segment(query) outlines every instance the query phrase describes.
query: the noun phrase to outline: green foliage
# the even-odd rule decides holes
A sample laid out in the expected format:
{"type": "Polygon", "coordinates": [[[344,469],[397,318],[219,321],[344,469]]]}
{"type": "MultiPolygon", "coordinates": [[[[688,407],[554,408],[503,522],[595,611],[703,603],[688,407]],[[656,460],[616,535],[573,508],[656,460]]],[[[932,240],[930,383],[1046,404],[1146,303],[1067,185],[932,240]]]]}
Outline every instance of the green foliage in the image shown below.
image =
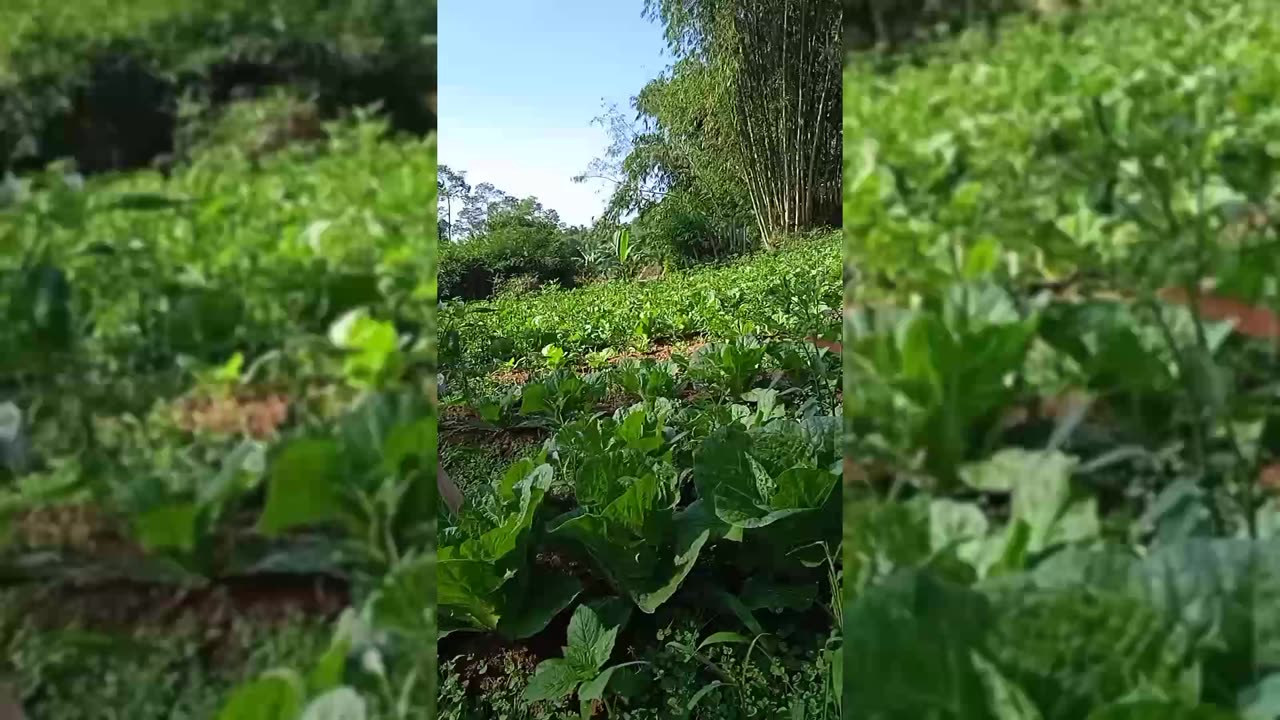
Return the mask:
{"type": "MultiPolygon", "coordinates": [[[[504,711],[519,717],[549,717],[568,707],[560,700],[577,688],[577,708],[588,717],[602,706],[619,717],[748,717],[773,710],[833,717],[831,650],[799,616],[826,609],[821,588],[839,585],[838,572],[824,564],[823,553],[839,544],[838,446],[833,399],[814,390],[827,367],[797,360],[790,342],[732,335],[700,352],[702,358],[626,358],[583,374],[586,355],[557,344],[544,346],[536,361],[537,372],[518,386],[468,399],[481,418],[507,429],[528,428],[534,417],[551,432],[541,447],[468,497],[468,504],[441,536],[441,562],[487,547],[499,552],[468,567],[468,587],[441,572],[441,587],[459,587],[458,601],[440,609],[447,625],[514,636],[558,631],[555,620],[574,608],[570,634],[587,612],[613,617],[603,606],[639,609],[628,627],[636,633],[629,661],[647,664],[613,671],[607,657],[575,663],[569,655],[533,668],[511,668],[515,678],[479,698],[462,698],[464,677],[446,679],[445,694],[456,699],[455,717],[504,711]],[[689,615],[705,597],[713,599],[717,622],[743,625],[762,639],[722,655],[717,645],[736,632],[715,633],[702,648],[670,649],[677,662],[697,661],[695,677],[678,679],[663,668],[672,657],[649,665],[652,627],[689,615]],[[762,692],[770,677],[792,679],[764,653],[786,653],[789,641],[820,659],[821,676],[806,677],[804,689],[782,700],[762,692]],[[529,494],[546,512],[521,504],[521,488],[535,468],[542,491],[529,494]],[[775,626],[787,640],[766,637],[764,628],[775,626]],[[746,446],[723,441],[750,433],[746,446]],[[733,578],[745,572],[752,577],[745,585],[733,578]],[[574,580],[563,590],[554,580],[574,580]],[[715,481],[702,481],[710,467],[715,481]]],[[[825,311],[795,318],[805,334],[826,334],[833,318],[825,311]]],[[[777,307],[792,307],[804,283],[778,284],[777,307]]],[[[461,674],[473,671],[466,656],[445,663],[461,674]]],[[[653,283],[614,282],[605,286],[621,292],[653,283]]]]}
{"type": "Polygon", "coordinates": [[[75,157],[80,168],[86,172],[142,168],[156,156],[174,151],[179,97],[195,97],[223,103],[237,86],[255,89],[282,82],[315,90],[324,108],[353,107],[382,101],[399,128],[425,134],[434,128],[434,111],[429,108],[424,90],[435,84],[434,45],[423,41],[435,33],[435,3],[360,1],[338,9],[321,2],[173,2],[96,0],[63,6],[20,0],[0,10],[0,116],[6,118],[0,136],[0,167],[30,170],[60,157],[75,157]]]}
{"type": "Polygon", "coordinates": [[[635,220],[637,231],[662,243],[668,255],[682,265],[688,265],[730,259],[747,253],[759,247],[757,232],[749,223],[749,218],[740,212],[726,213],[718,210],[704,198],[692,196],[689,192],[676,190],[669,193],[658,203],[644,209],[635,220]]]}
{"type": "Polygon", "coordinates": [[[857,393],[851,402],[850,417],[855,432],[872,436],[868,424],[890,431],[874,434],[903,452],[925,447],[924,467],[942,482],[954,482],[957,465],[986,450],[983,444],[999,426],[998,410],[1012,403],[1017,391],[1006,379],[1023,367],[1036,329],[1036,317],[1021,317],[1010,298],[997,288],[954,287],[939,299],[935,306],[915,312],[879,314],[869,311],[856,312],[851,321],[854,333],[848,342],[853,352],[857,393]]]}
{"type": "Polygon", "coordinates": [[[789,432],[781,426],[790,421],[781,420],[751,432],[732,425],[719,429],[705,441],[698,456],[694,477],[700,495],[722,521],[740,530],[776,526],[801,535],[776,534],[770,537],[783,553],[825,539],[819,533],[824,526],[830,529],[832,522],[814,516],[831,513],[836,504],[829,502],[838,479],[833,471],[834,459],[829,453],[824,458],[805,442],[806,438],[793,436],[781,442],[776,438],[789,432]],[[807,518],[795,518],[799,514],[809,514],[807,518]]]}
{"type": "Polygon", "coordinates": [[[967,588],[906,570],[860,598],[849,610],[846,625],[848,640],[869,652],[854,654],[849,697],[871,718],[894,712],[941,713],[940,717],[998,717],[1017,706],[1025,717],[1061,718],[1120,712],[1117,707],[1141,700],[1162,700],[1189,711],[1199,703],[1243,712],[1259,700],[1275,645],[1272,624],[1265,619],[1276,582],[1273,547],[1247,541],[1209,540],[1166,547],[1148,559],[1137,559],[1125,553],[1076,551],[1060,554],[1030,573],[1009,577],[989,587],[967,588]],[[917,668],[906,688],[897,685],[907,667],[917,668]],[[1194,607],[1212,608],[1203,617],[1194,607]]]}
{"type": "Polygon", "coordinates": [[[946,38],[958,32],[984,25],[992,32],[996,32],[1001,18],[1012,13],[1031,13],[1051,17],[1066,9],[1081,10],[1082,0],[968,0],[962,3],[941,4],[920,0],[912,0],[891,4],[845,1],[845,48],[859,52],[875,47],[901,52],[917,44],[946,38]]]}
{"type": "MultiPolygon", "coordinates": [[[[769,661],[760,652],[746,653],[746,643],[725,641],[724,636],[737,634],[701,632],[694,618],[683,618],[655,631],[656,644],[643,650],[642,666],[623,668],[612,675],[606,708],[610,716],[632,720],[656,720],[673,717],[695,720],[743,720],[754,717],[794,717],[798,706],[803,717],[831,720],[838,717],[824,690],[825,674],[831,669],[827,658],[797,647],[769,661]],[[631,682],[632,677],[642,680],[642,685],[631,682]],[[709,667],[716,668],[711,680],[709,667]]],[[[522,697],[534,670],[532,664],[505,654],[492,662],[493,676],[484,693],[467,693],[465,680],[458,674],[472,658],[462,656],[445,664],[446,674],[440,718],[475,720],[505,712],[511,717],[541,720],[575,716],[580,705],[567,699],[560,703],[525,703],[522,697]]]]}
{"type": "Polygon", "coordinates": [[[442,635],[461,629],[500,630],[516,637],[526,637],[537,633],[579,593],[580,587],[575,579],[544,574],[533,569],[531,544],[536,538],[534,524],[552,478],[552,467],[525,459],[515,464],[496,482],[484,513],[465,516],[458,526],[447,529],[441,536],[437,554],[438,609],[442,635]],[[539,587],[538,597],[531,597],[532,587],[539,587]]]}
{"type": "MultiPolygon", "coordinates": [[[[1266,50],[1274,41],[1273,5],[1187,1],[1152,7],[1140,3],[1111,2],[1094,9],[1069,33],[1061,23],[1012,22],[993,45],[977,34],[968,34],[918,67],[904,67],[884,77],[859,58],[846,73],[846,157],[845,228],[856,240],[855,253],[869,282],[861,291],[870,293],[889,277],[900,290],[921,289],[952,273],[959,251],[994,242],[1006,257],[997,272],[1015,278],[1064,277],[1076,272],[1099,272],[1123,286],[1145,288],[1153,281],[1182,281],[1194,260],[1197,228],[1224,233],[1240,198],[1267,197],[1269,185],[1264,137],[1275,122],[1249,100],[1275,83],[1266,50]],[[1259,171],[1243,171],[1237,157],[1252,157],[1259,171]],[[1196,212],[1196,196],[1204,201],[1203,213],[1196,212]],[[1154,52],[1163,62],[1151,67],[1154,52]],[[1015,197],[1002,190],[1020,188],[1015,197]]],[[[1246,236],[1209,254],[1218,263],[1256,262],[1246,236]]]]}
{"type": "Polygon", "coordinates": [[[676,253],[676,257],[697,258],[697,252],[709,257],[712,225],[750,225],[751,214],[745,183],[730,161],[730,113],[724,84],[707,63],[689,59],[676,62],[668,72],[646,84],[632,102],[639,120],[631,121],[616,106],[596,121],[606,127],[613,140],[604,157],[594,160],[580,178],[606,177],[616,182],[605,216],[615,220],[636,212],[638,229],[676,253]]]}
{"type": "MultiPolygon", "coordinates": [[[[27,251],[0,257],[0,263],[25,277],[23,286],[9,285],[0,299],[11,319],[0,338],[31,353],[68,352],[71,338],[87,360],[111,372],[143,371],[172,363],[178,354],[222,361],[236,347],[262,352],[301,330],[319,331],[347,310],[380,302],[384,285],[395,303],[406,301],[419,285],[413,233],[431,225],[417,198],[430,190],[431,146],[416,141],[398,147],[385,142],[385,125],[373,122],[340,130],[312,163],[300,164],[310,151],[288,151],[267,161],[261,172],[250,172],[243,157],[211,155],[167,180],[151,174],[93,180],[80,190],[54,171],[31,179],[25,198],[1,211],[0,231],[9,247],[27,251]],[[376,217],[350,211],[367,196],[364,183],[356,180],[379,167],[403,169],[407,157],[415,171],[383,173],[376,217]],[[174,201],[148,210],[131,209],[121,199],[147,196],[174,201]]],[[[6,356],[0,371],[10,374],[33,365],[24,355],[6,356]]]]}
{"type": "Polygon", "coordinates": [[[278,665],[301,662],[324,651],[330,633],[324,622],[292,616],[280,624],[265,625],[248,617],[235,616],[223,636],[220,656],[227,661],[209,662],[198,653],[208,629],[192,622],[162,629],[138,627],[130,637],[81,630],[41,628],[28,621],[30,591],[6,589],[3,599],[5,616],[22,611],[14,626],[4,622],[0,639],[19,694],[30,717],[98,718],[120,711],[140,720],[215,718],[230,688],[278,665]]]}
{"type": "Polygon", "coordinates": [[[1008,19],[993,36],[970,31],[894,67],[856,56],[846,74],[846,247],[858,272],[846,296],[864,308],[846,314],[846,413],[853,459],[863,480],[846,507],[845,708],[859,717],[1015,718],[1266,717],[1274,712],[1276,574],[1270,468],[1277,456],[1274,406],[1258,402],[1256,388],[1273,383],[1275,351],[1266,335],[1275,295],[1259,280],[1275,237],[1274,206],[1280,184],[1263,137],[1273,135],[1275,119],[1255,102],[1280,80],[1270,54],[1277,17],[1274,4],[1183,0],[1157,6],[1121,0],[1050,20],[1008,19]]]}
{"type": "MultiPolygon", "coordinates": [[[[766,247],[778,236],[836,224],[839,201],[838,87],[841,58],[841,4],[830,0],[808,0],[798,3],[774,3],[764,0],[728,5],[712,2],[661,1],[646,2],[646,14],[664,25],[669,47],[677,59],[670,86],[663,77],[656,83],[668,101],[660,107],[682,106],[674,124],[658,116],[657,128],[674,139],[676,164],[665,158],[667,175],[691,169],[736,183],[749,201],[751,215],[766,247]]],[[[686,182],[678,189],[693,190],[695,195],[724,188],[719,182],[701,188],[686,182]]]]}
{"type": "Polygon", "coordinates": [[[287,667],[274,668],[237,687],[222,707],[218,720],[364,720],[370,717],[390,717],[406,720],[415,712],[413,702],[421,702],[421,693],[417,689],[417,667],[406,674],[387,667],[387,659],[396,660],[394,651],[374,636],[367,614],[358,614],[348,610],[340,619],[327,649],[311,662],[311,670],[305,674],[287,667]]]}
{"type": "Polygon", "coordinates": [[[576,284],[578,264],[573,243],[561,228],[551,224],[513,225],[494,228],[459,243],[445,246],[442,253],[439,280],[441,297],[449,299],[482,300],[490,297],[505,279],[528,276],[534,278],[537,283],[571,287],[576,284]]]}
{"type": "Polygon", "coordinates": [[[815,277],[830,307],[835,307],[838,286],[832,282],[838,272],[838,248],[829,235],[794,241],[775,254],[747,258],[723,267],[695,269],[643,283],[607,283],[566,290],[546,289],[536,295],[496,299],[484,304],[462,304],[443,309],[441,334],[448,362],[457,364],[463,357],[486,358],[534,355],[551,342],[568,351],[671,340],[699,333],[725,339],[762,326],[781,314],[780,331],[796,334],[808,331],[812,318],[791,318],[784,311],[792,294],[785,288],[786,278],[815,277]]]}
{"type": "Polygon", "coordinates": [[[586,605],[579,605],[571,618],[568,630],[568,645],[563,648],[564,657],[544,661],[538,665],[524,695],[525,699],[533,702],[555,700],[576,693],[582,706],[582,717],[589,719],[593,714],[593,702],[601,698],[613,673],[624,665],[605,667],[611,657],[619,628],[606,626],[593,609],[586,605]]]}

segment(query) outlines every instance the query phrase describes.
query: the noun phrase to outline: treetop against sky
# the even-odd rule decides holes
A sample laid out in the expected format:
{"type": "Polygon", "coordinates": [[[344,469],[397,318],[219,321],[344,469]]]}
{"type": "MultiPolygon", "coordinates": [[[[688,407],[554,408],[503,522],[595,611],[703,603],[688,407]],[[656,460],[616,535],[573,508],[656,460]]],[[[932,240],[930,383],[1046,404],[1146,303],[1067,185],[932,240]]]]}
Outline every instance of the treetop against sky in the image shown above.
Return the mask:
{"type": "Polygon", "coordinates": [[[587,224],[602,213],[612,187],[603,179],[574,184],[572,177],[584,171],[610,144],[606,130],[592,123],[611,103],[627,109],[631,97],[672,62],[659,25],[642,17],[643,0],[560,0],[547,6],[514,0],[447,0],[439,6],[439,101],[440,163],[466,173],[468,183],[488,182],[514,197],[537,196],[544,206],[555,209],[567,224],[587,224]]]}

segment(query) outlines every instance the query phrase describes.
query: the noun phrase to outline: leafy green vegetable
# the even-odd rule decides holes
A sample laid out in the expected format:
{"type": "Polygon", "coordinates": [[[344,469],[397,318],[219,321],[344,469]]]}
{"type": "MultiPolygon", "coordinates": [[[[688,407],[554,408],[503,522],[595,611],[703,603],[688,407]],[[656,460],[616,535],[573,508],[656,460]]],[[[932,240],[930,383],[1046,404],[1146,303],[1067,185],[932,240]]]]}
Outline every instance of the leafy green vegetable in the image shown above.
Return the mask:
{"type": "Polygon", "coordinates": [[[575,578],[533,572],[531,564],[535,521],[553,475],[552,467],[525,461],[514,465],[498,488],[497,517],[464,524],[441,538],[435,568],[438,607],[441,631],[446,634],[461,629],[501,630],[516,637],[526,637],[537,633],[574,599],[582,588],[575,578]]]}

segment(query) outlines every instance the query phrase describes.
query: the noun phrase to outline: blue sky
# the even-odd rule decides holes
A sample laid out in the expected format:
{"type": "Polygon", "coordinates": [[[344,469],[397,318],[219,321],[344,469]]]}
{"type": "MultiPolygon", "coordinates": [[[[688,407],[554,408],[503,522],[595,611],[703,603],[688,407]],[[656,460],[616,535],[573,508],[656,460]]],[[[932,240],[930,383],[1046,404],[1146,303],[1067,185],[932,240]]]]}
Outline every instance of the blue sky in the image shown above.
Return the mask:
{"type": "Polygon", "coordinates": [[[591,121],[604,113],[606,103],[615,103],[630,113],[630,98],[670,63],[660,25],[642,18],[643,0],[439,0],[439,161],[465,173],[471,186],[486,181],[517,197],[534,195],[569,224],[587,224],[603,210],[611,184],[600,180],[577,185],[570,180],[606,149],[610,141],[605,130],[591,121]]]}

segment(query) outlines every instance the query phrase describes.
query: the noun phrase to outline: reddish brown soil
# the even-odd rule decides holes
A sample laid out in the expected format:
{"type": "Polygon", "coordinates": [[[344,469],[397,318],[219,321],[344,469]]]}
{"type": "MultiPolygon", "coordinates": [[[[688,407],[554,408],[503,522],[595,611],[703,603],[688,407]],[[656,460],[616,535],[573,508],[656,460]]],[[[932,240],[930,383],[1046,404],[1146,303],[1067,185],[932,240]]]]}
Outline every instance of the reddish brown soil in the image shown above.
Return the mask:
{"type": "Polygon", "coordinates": [[[658,361],[668,361],[675,355],[689,355],[707,343],[705,340],[695,339],[665,343],[656,343],[645,351],[629,350],[621,352],[610,358],[610,364],[616,364],[626,359],[652,359],[658,361]]]}
{"type": "Polygon", "coordinates": [[[810,336],[812,337],[806,337],[806,341],[807,341],[821,348],[825,348],[835,354],[842,354],[842,343],[822,339],[810,336]]]}
{"type": "MultiPolygon", "coordinates": [[[[1280,320],[1272,310],[1263,306],[1251,305],[1239,299],[1216,293],[1208,288],[1200,293],[1196,307],[1200,316],[1205,320],[1234,322],[1234,333],[1250,338],[1275,341],[1280,338],[1280,320]]],[[[1177,305],[1188,306],[1193,302],[1184,287],[1168,286],[1158,291],[1157,296],[1164,302],[1177,305]]],[[[1132,298],[1124,292],[1112,292],[1094,293],[1094,298],[1121,302],[1131,302],[1132,298]]],[[[1063,298],[1077,297],[1074,288],[1062,288],[1058,294],[1063,298]]]]}
{"type": "Polygon", "coordinates": [[[531,376],[530,372],[526,370],[516,369],[503,369],[490,374],[489,378],[495,382],[504,385],[523,385],[528,383],[531,376]]]}
{"type": "MultiPolygon", "coordinates": [[[[1255,339],[1275,340],[1280,339],[1280,321],[1270,309],[1264,307],[1251,305],[1236,299],[1211,293],[1206,293],[1200,296],[1197,306],[1201,317],[1213,321],[1233,321],[1235,333],[1255,339]]],[[[1167,302],[1189,306],[1192,302],[1183,288],[1168,287],[1160,291],[1159,296],[1167,302]]]]}
{"type": "Polygon", "coordinates": [[[332,619],[350,603],[346,583],[330,578],[280,575],[258,575],[250,577],[230,579],[204,587],[184,589],[166,585],[125,582],[112,582],[81,586],[58,584],[34,588],[24,604],[25,615],[39,627],[52,628],[72,627],[107,634],[197,627],[212,644],[210,650],[216,652],[219,640],[230,638],[233,624],[247,622],[266,626],[282,624],[298,616],[332,619]]]}
{"type": "Polygon", "coordinates": [[[479,419],[479,414],[474,408],[464,405],[449,405],[444,408],[441,414],[443,420],[447,421],[454,419],[479,419]]]}
{"type": "Polygon", "coordinates": [[[206,396],[193,396],[181,399],[174,404],[174,420],[178,427],[188,432],[201,432],[219,435],[242,435],[263,440],[273,438],[289,416],[290,400],[283,394],[274,393],[259,395],[247,391],[242,393],[206,396]]]}

